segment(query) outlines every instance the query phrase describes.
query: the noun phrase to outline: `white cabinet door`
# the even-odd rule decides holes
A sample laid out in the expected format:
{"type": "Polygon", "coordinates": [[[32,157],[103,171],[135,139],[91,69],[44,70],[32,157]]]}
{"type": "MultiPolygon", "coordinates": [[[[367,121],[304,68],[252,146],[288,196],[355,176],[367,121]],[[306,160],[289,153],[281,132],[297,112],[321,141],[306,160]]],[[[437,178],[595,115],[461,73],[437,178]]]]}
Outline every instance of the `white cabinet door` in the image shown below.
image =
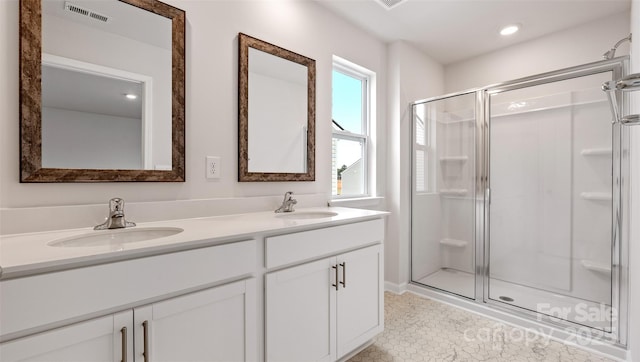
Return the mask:
{"type": "Polygon", "coordinates": [[[333,257],[266,274],[266,293],[265,298],[266,322],[266,361],[276,362],[334,361],[336,356],[335,323],[335,307],[336,289],[331,285],[336,283],[334,269],[331,268],[336,265],[336,258],[333,257]]]}
{"type": "Polygon", "coordinates": [[[156,362],[167,361],[209,361],[232,361],[236,362],[257,360],[257,333],[256,318],[257,308],[255,279],[253,278],[174,298],[134,309],[134,316],[136,349],[135,361],[145,361],[144,353],[148,354],[148,360],[156,362]],[[145,342],[145,328],[147,336],[145,342]],[[146,327],[142,324],[146,321],[146,327]]]}
{"type": "Polygon", "coordinates": [[[337,296],[337,357],[339,358],[365,343],[383,330],[384,323],[383,290],[383,245],[376,245],[337,256],[339,268],[340,280],[345,285],[341,284],[337,296]]]}
{"type": "Polygon", "coordinates": [[[74,362],[119,362],[123,360],[130,360],[133,352],[132,326],[133,314],[131,310],[120,313],[87,321],[29,336],[0,344],[0,360],[4,362],[19,361],[74,362]],[[122,358],[125,353],[127,358],[122,358]]]}

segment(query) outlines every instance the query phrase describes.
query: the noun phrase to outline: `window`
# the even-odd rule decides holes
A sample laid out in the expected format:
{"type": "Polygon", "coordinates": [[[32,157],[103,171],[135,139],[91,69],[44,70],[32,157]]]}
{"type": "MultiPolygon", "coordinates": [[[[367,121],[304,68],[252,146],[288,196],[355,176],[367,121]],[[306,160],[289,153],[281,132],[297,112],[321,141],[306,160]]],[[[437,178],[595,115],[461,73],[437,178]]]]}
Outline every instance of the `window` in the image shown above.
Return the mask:
{"type": "Polygon", "coordinates": [[[430,193],[435,192],[435,157],[436,153],[435,148],[435,132],[433,119],[436,119],[435,108],[423,103],[413,105],[414,133],[415,137],[414,150],[414,184],[416,193],[430,193]]]}
{"type": "Polygon", "coordinates": [[[369,172],[370,130],[370,118],[372,111],[370,96],[374,74],[363,68],[334,56],[332,79],[332,194],[334,198],[368,196],[371,191],[369,172]]]}

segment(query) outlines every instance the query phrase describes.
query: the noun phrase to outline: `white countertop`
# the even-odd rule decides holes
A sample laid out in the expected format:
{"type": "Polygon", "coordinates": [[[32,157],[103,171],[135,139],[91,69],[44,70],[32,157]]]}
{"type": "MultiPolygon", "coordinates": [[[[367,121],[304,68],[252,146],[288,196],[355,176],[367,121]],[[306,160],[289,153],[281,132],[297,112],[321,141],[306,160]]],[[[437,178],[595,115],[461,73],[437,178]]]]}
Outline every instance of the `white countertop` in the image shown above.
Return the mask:
{"type": "Polygon", "coordinates": [[[182,228],[183,232],[170,236],[148,240],[115,245],[71,247],[58,247],[47,245],[53,241],[90,233],[97,233],[109,231],[94,231],[92,226],[87,228],[7,235],[0,236],[0,280],[40,273],[79,267],[201,247],[246,239],[258,234],[276,235],[356,221],[372,219],[389,214],[386,212],[338,207],[296,209],[296,213],[320,211],[336,212],[336,216],[311,219],[293,219],[278,217],[273,211],[188,219],[138,223],[135,228],[182,228]]]}

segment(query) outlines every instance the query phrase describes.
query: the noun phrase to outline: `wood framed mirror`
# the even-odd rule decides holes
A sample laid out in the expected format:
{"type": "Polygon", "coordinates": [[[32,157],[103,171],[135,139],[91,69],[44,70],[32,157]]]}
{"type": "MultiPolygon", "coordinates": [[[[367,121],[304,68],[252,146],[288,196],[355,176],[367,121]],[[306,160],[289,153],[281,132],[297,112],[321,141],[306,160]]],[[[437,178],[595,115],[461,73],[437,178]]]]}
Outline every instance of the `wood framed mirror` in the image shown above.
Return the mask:
{"type": "Polygon", "coordinates": [[[156,0],[111,0],[101,1],[79,0],[20,0],[20,182],[37,183],[50,182],[130,182],[134,181],[185,182],[185,11],[156,0]]]}
{"type": "Polygon", "coordinates": [[[239,164],[238,180],[242,182],[259,181],[315,181],[315,60],[247,35],[240,32],[239,37],[239,164]]]}

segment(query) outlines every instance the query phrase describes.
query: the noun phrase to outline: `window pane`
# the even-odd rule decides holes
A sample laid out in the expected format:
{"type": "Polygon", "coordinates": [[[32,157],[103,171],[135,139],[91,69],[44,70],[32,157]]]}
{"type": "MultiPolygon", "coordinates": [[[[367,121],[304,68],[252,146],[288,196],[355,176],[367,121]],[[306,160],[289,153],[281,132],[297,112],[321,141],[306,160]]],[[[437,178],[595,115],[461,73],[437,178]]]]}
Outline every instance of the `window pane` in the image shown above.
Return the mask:
{"type": "Polygon", "coordinates": [[[415,128],[416,144],[419,145],[425,146],[426,144],[425,139],[426,141],[426,133],[425,124],[418,114],[416,114],[415,119],[416,125],[415,123],[415,128]]]}
{"type": "Polygon", "coordinates": [[[365,193],[364,180],[363,147],[363,142],[336,138],[332,139],[332,162],[333,168],[332,177],[333,195],[362,195],[365,193]]]}
{"type": "Polygon", "coordinates": [[[333,127],[337,130],[342,130],[354,133],[363,134],[363,80],[339,72],[334,70],[332,78],[332,109],[333,127]]]}
{"type": "Polygon", "coordinates": [[[415,186],[417,192],[425,192],[426,190],[425,170],[425,166],[424,151],[420,150],[416,150],[415,159],[415,180],[416,184],[415,186]]]}

